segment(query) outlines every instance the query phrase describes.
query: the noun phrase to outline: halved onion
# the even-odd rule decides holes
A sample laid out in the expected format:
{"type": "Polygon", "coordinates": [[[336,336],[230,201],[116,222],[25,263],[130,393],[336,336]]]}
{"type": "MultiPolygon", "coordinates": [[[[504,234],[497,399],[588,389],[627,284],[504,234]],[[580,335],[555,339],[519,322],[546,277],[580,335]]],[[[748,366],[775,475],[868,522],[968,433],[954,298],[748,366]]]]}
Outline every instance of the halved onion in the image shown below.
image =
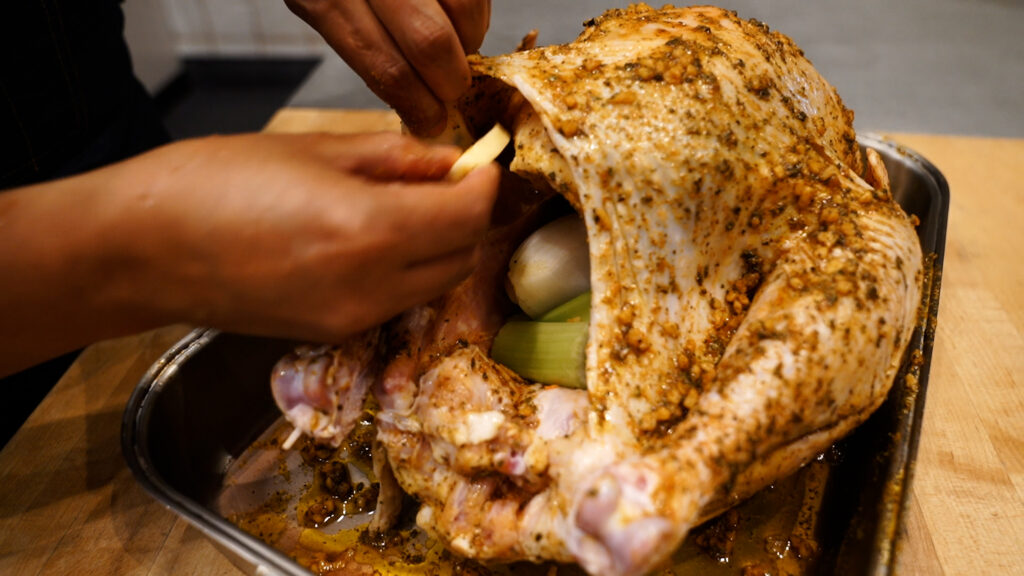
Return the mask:
{"type": "Polygon", "coordinates": [[[572,214],[558,219],[544,226],[533,233],[517,248],[510,261],[508,274],[510,297],[530,318],[537,318],[555,307],[590,290],[590,276],[589,255],[585,225],[577,215],[572,214]]]}

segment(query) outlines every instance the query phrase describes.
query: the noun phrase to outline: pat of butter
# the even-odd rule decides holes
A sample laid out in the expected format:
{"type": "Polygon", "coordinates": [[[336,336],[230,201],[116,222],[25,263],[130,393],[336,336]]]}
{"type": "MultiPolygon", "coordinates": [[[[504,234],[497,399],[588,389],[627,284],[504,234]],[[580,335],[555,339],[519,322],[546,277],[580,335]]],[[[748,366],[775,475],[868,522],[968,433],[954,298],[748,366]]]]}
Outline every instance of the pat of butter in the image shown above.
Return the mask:
{"type": "Polygon", "coordinates": [[[501,153],[511,138],[508,132],[499,124],[495,124],[486,134],[466,149],[453,165],[445,178],[452,180],[459,180],[476,168],[494,161],[501,153]]]}
{"type": "Polygon", "coordinates": [[[482,412],[471,412],[466,415],[465,420],[461,422],[455,427],[453,440],[456,445],[476,444],[494,439],[497,435],[505,419],[502,413],[498,411],[486,411],[482,412]]]}

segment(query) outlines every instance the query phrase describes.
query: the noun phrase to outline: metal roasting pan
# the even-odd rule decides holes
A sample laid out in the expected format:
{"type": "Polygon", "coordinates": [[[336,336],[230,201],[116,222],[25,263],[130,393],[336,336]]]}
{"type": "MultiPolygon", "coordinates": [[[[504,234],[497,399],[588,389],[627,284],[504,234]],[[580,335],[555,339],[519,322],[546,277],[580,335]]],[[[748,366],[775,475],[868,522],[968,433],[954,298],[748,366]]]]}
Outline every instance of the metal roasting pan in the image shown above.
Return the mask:
{"type": "MultiPolygon", "coordinates": [[[[229,465],[281,416],[270,394],[269,377],[274,363],[295,344],[290,341],[245,336],[198,328],[180,341],[146,372],[134,391],[123,415],[122,448],[128,465],[146,491],[209,537],[245,573],[308,576],[308,572],[284,553],[255,538],[220,516],[213,505],[229,465]]],[[[948,185],[942,174],[923,157],[895,143],[873,135],[861,135],[859,144],[876,149],[883,157],[891,179],[893,194],[906,211],[920,218],[918,234],[928,260],[921,318],[910,345],[903,369],[883,406],[845,441],[844,470],[834,478],[828,522],[836,540],[835,552],[818,568],[824,573],[885,575],[894,573],[901,543],[899,538],[913,474],[913,465],[921,427],[938,305],[949,199],[948,185]]]]}

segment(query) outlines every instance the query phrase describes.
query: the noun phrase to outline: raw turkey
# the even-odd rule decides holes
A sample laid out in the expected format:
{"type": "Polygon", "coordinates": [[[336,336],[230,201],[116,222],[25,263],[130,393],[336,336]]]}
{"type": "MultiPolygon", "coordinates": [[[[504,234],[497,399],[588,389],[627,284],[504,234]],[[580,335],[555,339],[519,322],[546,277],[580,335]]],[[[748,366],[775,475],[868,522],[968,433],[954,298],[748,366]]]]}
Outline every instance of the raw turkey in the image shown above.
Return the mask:
{"type": "Polygon", "coordinates": [[[380,506],[393,509],[404,490],[420,503],[417,523],[457,553],[483,561],[548,560],[579,563],[591,575],[641,574],[662,566],[692,527],[803,465],[866,419],[885,400],[914,327],[921,289],[922,253],[911,221],[893,200],[880,158],[858,151],[850,111],[792,41],[762,24],[714,7],[653,9],[640,4],[591,19],[577,41],[471,60],[477,85],[461,104],[472,131],[500,119],[514,135],[515,156],[509,168],[532,185],[507,184],[479,269],[452,293],[344,346],[286,357],[278,366],[274,386],[298,428],[334,441],[345,435],[347,407],[371,388],[381,406],[376,418],[382,472],[389,466],[397,482],[380,506]],[[585,365],[586,390],[540,386],[526,381],[489,357],[490,342],[510,307],[501,285],[509,255],[526,233],[546,219],[549,193],[565,197],[587,224],[593,299],[585,365]]]}

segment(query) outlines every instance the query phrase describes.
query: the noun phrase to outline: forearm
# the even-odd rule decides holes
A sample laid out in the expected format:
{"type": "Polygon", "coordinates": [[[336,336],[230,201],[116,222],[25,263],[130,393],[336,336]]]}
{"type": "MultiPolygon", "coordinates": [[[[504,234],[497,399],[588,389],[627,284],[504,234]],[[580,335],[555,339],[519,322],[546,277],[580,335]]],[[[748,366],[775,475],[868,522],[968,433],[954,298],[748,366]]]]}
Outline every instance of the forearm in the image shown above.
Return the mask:
{"type": "Polygon", "coordinates": [[[120,166],[76,177],[0,193],[0,317],[0,374],[7,374],[97,340],[140,330],[156,325],[159,321],[155,314],[125,296],[134,280],[130,276],[137,270],[124,247],[129,244],[120,221],[124,213],[125,191],[118,178],[120,166]]]}

